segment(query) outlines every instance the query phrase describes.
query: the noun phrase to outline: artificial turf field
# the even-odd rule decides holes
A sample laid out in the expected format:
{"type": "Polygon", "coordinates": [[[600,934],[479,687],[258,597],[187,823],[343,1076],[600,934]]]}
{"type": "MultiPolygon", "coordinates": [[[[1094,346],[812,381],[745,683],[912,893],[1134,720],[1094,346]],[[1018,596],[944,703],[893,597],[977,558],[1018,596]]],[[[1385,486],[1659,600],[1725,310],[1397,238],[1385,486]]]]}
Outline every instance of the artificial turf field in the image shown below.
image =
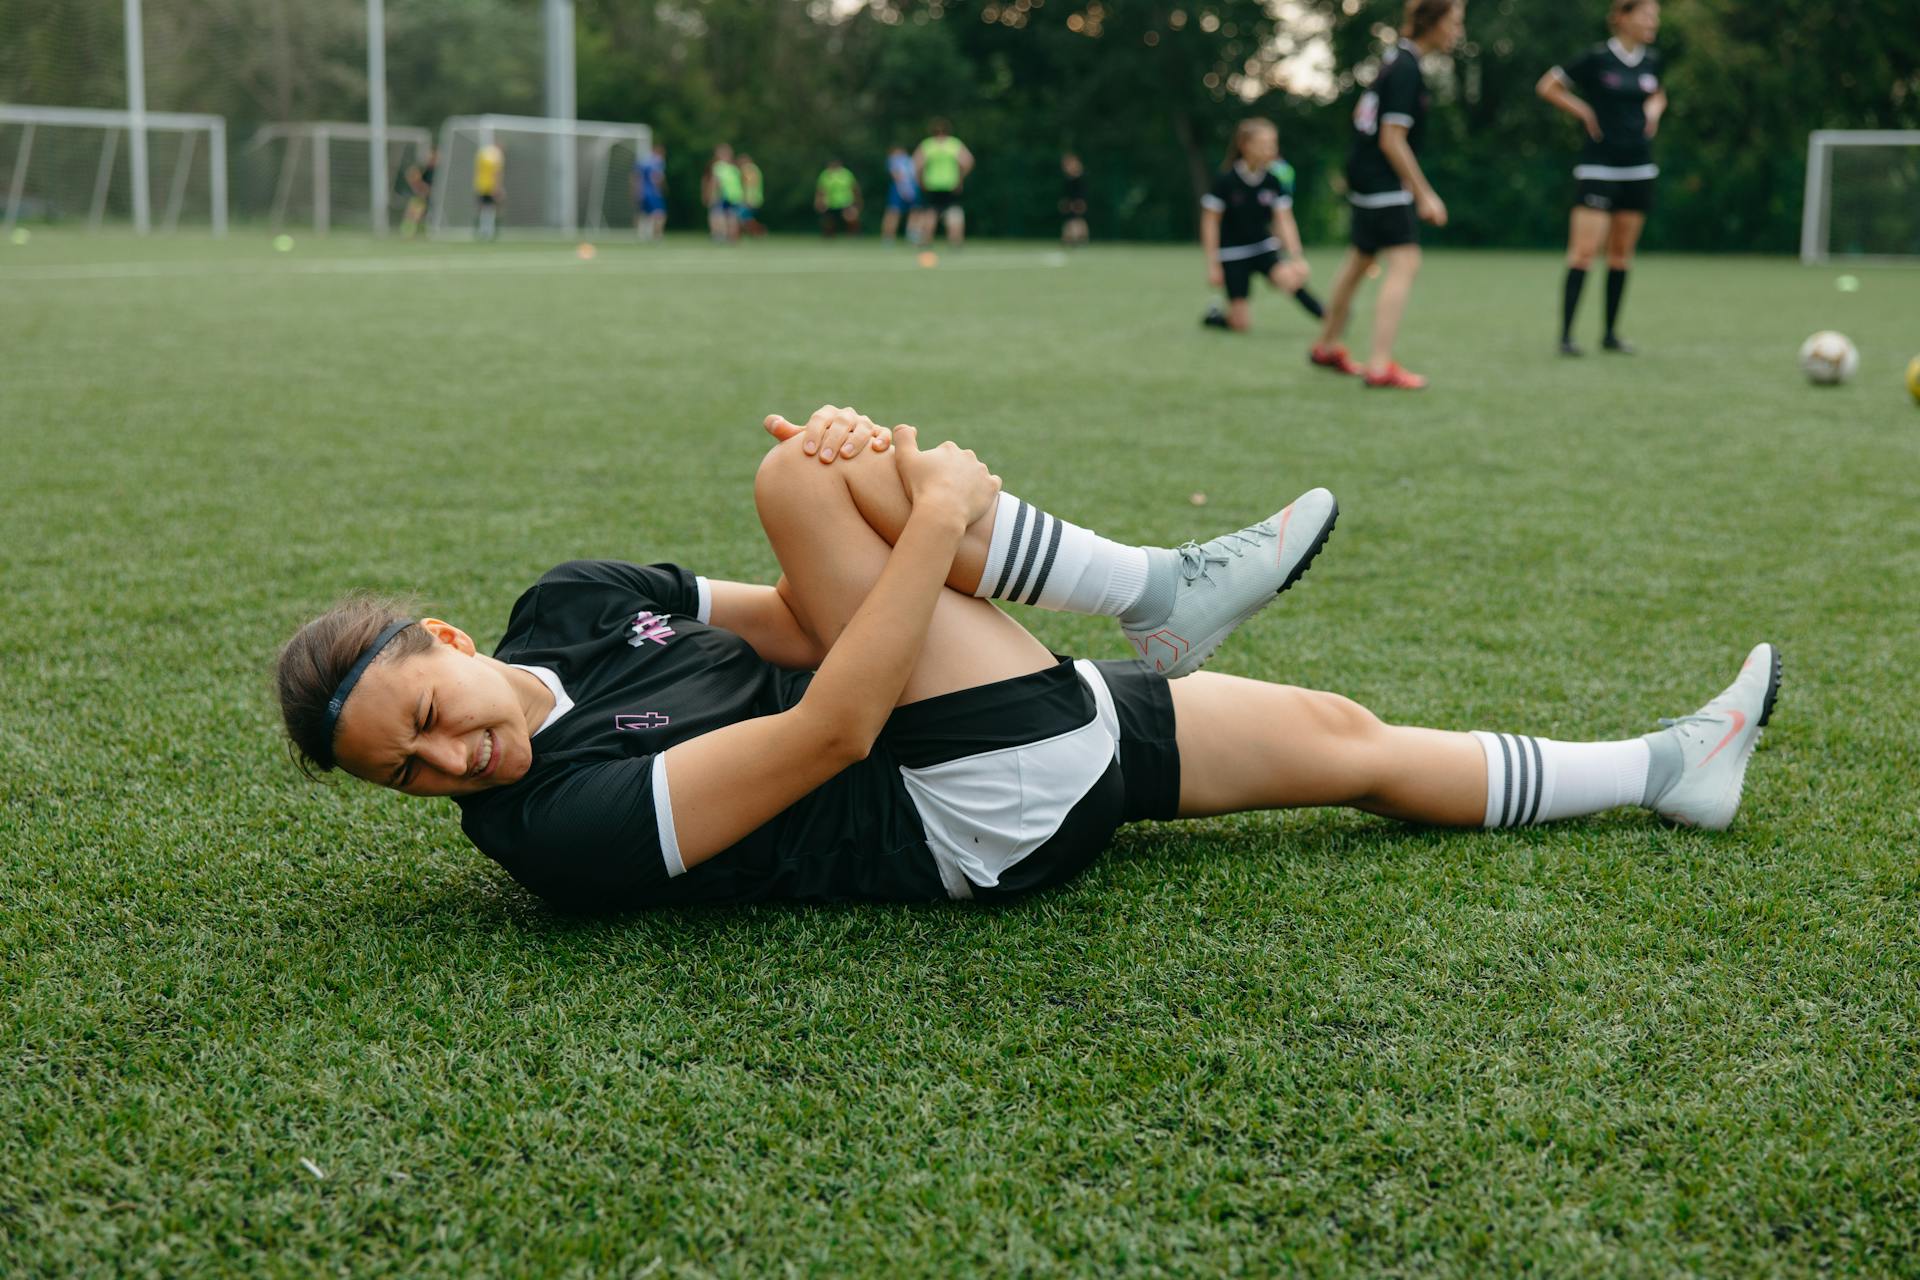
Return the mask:
{"type": "MultiPolygon", "coordinates": [[[[1920,1272],[1920,770],[1912,688],[1920,580],[1920,418],[1899,377],[1920,342],[1920,275],[1863,270],[1858,293],[1788,261],[1648,257],[1631,285],[1632,359],[1550,355],[1560,273],[1553,255],[1430,254],[1401,349],[1436,385],[1424,396],[1379,394],[1305,366],[1306,320],[1285,298],[1258,294],[1252,336],[1204,332],[1197,251],[977,244],[925,271],[875,245],[608,246],[589,264],[565,247],[303,243],[281,256],[256,232],[220,244],[46,235],[0,250],[0,990],[0,1271],[10,1275],[1092,1275],[1883,1274],[1920,1272]],[[584,920],[554,916],[462,841],[451,805],[302,780],[283,752],[268,679],[273,651],[297,623],[351,587],[408,590],[491,646],[517,593],[551,563],[579,556],[677,560],[711,576],[772,580],[749,494],[766,414],[833,402],[975,446],[1018,494],[1123,539],[1166,542],[1244,525],[1316,483],[1340,495],[1341,526],[1301,587],[1237,635],[1213,668],[1345,691],[1396,721],[1584,738],[1635,735],[1717,693],[1756,639],[1782,645],[1787,681],[1730,833],[1670,831],[1636,812],[1513,833],[1433,833],[1339,811],[1137,827],[1073,886],[1008,908],[771,906],[584,920]],[[1805,386],[1793,350],[1816,327],[1847,330],[1865,353],[1859,380],[1834,392],[1805,386]]],[[[1023,613],[1056,650],[1124,656],[1111,622],[1023,613]]]]}

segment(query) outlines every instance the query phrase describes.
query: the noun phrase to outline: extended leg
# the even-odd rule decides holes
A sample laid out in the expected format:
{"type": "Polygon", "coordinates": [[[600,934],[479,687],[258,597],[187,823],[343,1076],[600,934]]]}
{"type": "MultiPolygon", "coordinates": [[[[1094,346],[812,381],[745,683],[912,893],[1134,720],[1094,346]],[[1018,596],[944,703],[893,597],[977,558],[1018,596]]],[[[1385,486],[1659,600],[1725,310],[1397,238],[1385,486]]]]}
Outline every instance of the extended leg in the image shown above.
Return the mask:
{"type": "Polygon", "coordinates": [[[1336,695],[1205,673],[1171,683],[1181,772],[1180,817],[1269,808],[1343,805],[1406,820],[1439,825],[1521,826],[1639,804],[1683,824],[1722,830],[1738,807],[1747,761],[1774,707],[1782,669],[1773,645],[1756,646],[1732,685],[1698,712],[1676,719],[1663,731],[1621,741],[1569,743],[1519,734],[1459,733],[1389,725],[1353,701],[1336,695]]]}
{"type": "Polygon", "coordinates": [[[1353,298],[1368,269],[1373,265],[1374,258],[1350,247],[1344,258],[1327,303],[1319,343],[1323,347],[1332,347],[1340,342],[1349,321],[1353,298]]]}
{"type": "Polygon", "coordinates": [[[1572,326],[1586,278],[1594,258],[1606,240],[1610,219],[1606,212],[1583,206],[1576,206],[1570,215],[1567,271],[1563,285],[1561,347],[1563,353],[1573,355],[1580,354],[1572,339],[1572,326]]]}

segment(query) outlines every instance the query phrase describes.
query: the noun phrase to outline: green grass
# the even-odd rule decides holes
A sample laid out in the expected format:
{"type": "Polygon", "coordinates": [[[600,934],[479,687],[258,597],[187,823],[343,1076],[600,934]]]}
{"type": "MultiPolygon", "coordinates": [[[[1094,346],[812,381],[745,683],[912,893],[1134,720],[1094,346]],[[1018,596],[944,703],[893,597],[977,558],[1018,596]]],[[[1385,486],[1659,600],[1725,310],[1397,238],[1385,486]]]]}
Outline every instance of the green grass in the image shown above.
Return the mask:
{"type": "MultiPolygon", "coordinates": [[[[978,244],[928,272],[870,246],[610,247],[583,265],[566,248],[405,246],[115,241],[44,234],[0,250],[0,992],[0,1271],[10,1275],[959,1274],[1744,1275],[1920,1270],[1920,823],[1912,687],[1920,579],[1920,420],[1899,379],[1920,338],[1914,274],[1865,270],[1858,294],[1781,260],[1648,258],[1633,281],[1634,361],[1549,355],[1560,272],[1549,255],[1433,254],[1416,296],[1402,354],[1436,379],[1425,397],[1374,395],[1304,365],[1305,317],[1266,294],[1247,339],[1201,331],[1198,252],[1102,247],[1050,266],[1046,246],[978,244]],[[1626,814],[1514,834],[1433,834],[1334,811],[1134,828],[1074,886],[1008,909],[767,907],[583,922],[552,916],[461,840],[451,807],[302,780],[284,759],[267,685],[270,654],[296,623],[349,587],[408,589],[491,644],[516,593],[548,564],[579,555],[678,560],[711,575],[766,579],[775,569],[749,506],[761,415],[834,401],[977,446],[1017,493],[1123,538],[1164,541],[1240,525],[1311,483],[1336,489],[1344,519],[1304,587],[1222,650],[1217,668],[1346,691],[1395,720],[1589,738],[1637,733],[1718,691],[1755,639],[1783,646],[1787,681],[1733,832],[1706,837],[1626,814]],[[1792,358],[1806,332],[1843,328],[1866,353],[1859,381],[1836,392],[1807,388],[1792,358]]],[[[1110,623],[1028,614],[1055,648],[1120,657],[1110,623]]]]}

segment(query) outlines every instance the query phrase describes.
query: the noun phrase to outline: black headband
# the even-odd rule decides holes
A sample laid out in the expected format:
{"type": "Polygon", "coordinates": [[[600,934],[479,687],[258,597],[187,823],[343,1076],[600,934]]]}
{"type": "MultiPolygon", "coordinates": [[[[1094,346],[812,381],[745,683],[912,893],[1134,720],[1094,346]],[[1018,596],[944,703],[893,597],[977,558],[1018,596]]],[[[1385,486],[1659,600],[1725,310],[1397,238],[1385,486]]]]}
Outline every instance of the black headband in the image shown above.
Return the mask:
{"type": "Polygon", "coordinates": [[[337,729],[337,723],[346,701],[366,669],[394,637],[414,623],[412,619],[400,619],[386,626],[361,654],[339,683],[327,704],[324,740],[326,759],[320,762],[326,769],[336,766],[332,743],[337,729]]]}

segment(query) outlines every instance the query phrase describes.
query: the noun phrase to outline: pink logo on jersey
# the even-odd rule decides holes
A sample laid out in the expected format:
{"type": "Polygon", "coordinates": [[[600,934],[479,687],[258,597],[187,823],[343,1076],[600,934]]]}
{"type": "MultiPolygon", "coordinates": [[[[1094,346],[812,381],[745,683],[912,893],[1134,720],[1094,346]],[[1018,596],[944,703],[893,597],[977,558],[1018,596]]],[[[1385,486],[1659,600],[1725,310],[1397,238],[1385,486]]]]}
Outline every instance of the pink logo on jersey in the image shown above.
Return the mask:
{"type": "Polygon", "coordinates": [[[665,727],[670,723],[670,717],[663,713],[649,711],[636,714],[616,714],[615,719],[615,728],[619,731],[634,731],[665,727]]]}
{"type": "Polygon", "coordinates": [[[645,641],[652,641],[664,647],[667,639],[675,634],[667,618],[656,615],[650,611],[640,611],[631,627],[632,632],[627,641],[630,646],[641,647],[645,641]]]}
{"type": "Polygon", "coordinates": [[[1659,84],[1657,77],[1649,73],[1643,73],[1639,78],[1639,87],[1644,94],[1651,95],[1658,90],[1659,84]]]}

